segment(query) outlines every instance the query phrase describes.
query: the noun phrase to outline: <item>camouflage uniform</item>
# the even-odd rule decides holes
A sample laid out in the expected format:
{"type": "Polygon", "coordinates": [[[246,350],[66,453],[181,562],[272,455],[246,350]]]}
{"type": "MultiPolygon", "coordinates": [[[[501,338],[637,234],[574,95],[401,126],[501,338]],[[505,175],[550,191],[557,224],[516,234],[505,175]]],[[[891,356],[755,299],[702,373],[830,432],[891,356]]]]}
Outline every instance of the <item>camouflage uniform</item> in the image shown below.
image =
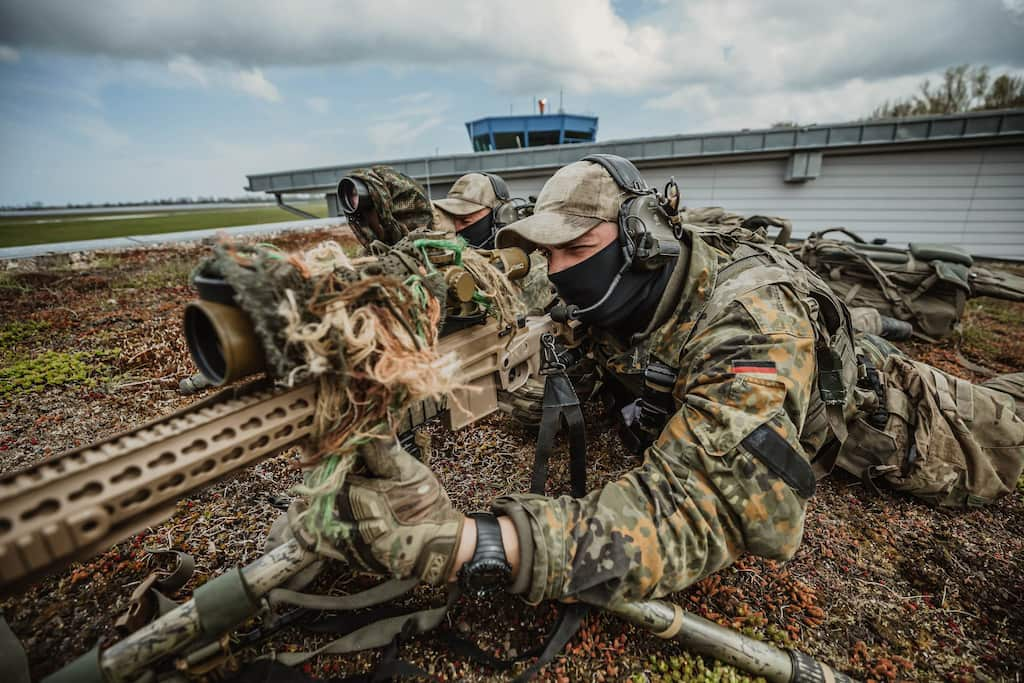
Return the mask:
{"type": "Polygon", "coordinates": [[[650,328],[625,349],[610,337],[599,339],[594,352],[616,378],[639,393],[640,372],[651,359],[680,369],[673,393],[677,410],[646,454],[642,466],[580,499],[511,494],[494,502],[494,511],[514,519],[522,548],[522,570],[513,589],[532,603],[551,598],[573,598],[600,605],[631,599],[661,596],[681,589],[726,566],[744,551],[779,560],[791,558],[801,540],[806,499],[754,454],[769,445],[797,458],[809,470],[806,460],[829,438],[829,427],[817,389],[816,326],[809,316],[809,301],[785,282],[769,283],[731,297],[728,285],[716,296],[722,270],[733,258],[703,241],[695,229],[688,230],[689,260],[680,259],[650,328]]]}
{"type": "Polygon", "coordinates": [[[420,184],[411,177],[396,171],[388,166],[376,166],[353,170],[348,176],[362,181],[366,186],[371,198],[372,207],[377,217],[377,225],[371,227],[368,217],[357,213],[346,215],[350,228],[363,247],[367,248],[373,241],[381,241],[388,245],[394,245],[410,232],[417,230],[433,230],[436,212],[430,204],[420,184]]]}

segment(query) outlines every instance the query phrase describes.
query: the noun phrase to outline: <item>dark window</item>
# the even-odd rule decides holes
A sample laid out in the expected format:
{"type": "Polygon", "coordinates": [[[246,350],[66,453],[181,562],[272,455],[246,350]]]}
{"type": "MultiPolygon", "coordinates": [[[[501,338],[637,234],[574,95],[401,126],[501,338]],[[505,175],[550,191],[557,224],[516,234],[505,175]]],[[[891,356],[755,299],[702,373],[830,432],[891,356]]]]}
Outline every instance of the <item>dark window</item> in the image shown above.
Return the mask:
{"type": "Polygon", "coordinates": [[[590,141],[594,141],[594,134],[590,131],[580,131],[570,130],[566,129],[564,133],[564,139],[566,143],[590,141]]]}
{"type": "Polygon", "coordinates": [[[529,137],[529,146],[532,147],[547,145],[557,145],[559,142],[559,131],[531,131],[529,137]]]}
{"type": "Polygon", "coordinates": [[[524,147],[522,137],[520,133],[495,133],[494,136],[496,149],[514,149],[524,147]]]}
{"type": "Polygon", "coordinates": [[[490,139],[489,135],[478,135],[473,140],[474,151],[480,152],[483,151],[490,151],[490,139]]]}

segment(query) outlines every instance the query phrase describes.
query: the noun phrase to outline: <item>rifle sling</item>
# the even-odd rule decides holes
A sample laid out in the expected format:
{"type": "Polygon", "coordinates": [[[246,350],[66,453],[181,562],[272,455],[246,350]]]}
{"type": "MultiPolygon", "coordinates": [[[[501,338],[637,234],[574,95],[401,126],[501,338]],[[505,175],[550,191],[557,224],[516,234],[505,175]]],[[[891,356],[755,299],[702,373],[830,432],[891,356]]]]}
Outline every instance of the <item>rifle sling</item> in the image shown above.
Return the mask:
{"type": "MultiPolygon", "coordinates": [[[[341,615],[302,625],[306,630],[319,633],[341,633],[340,637],[315,651],[278,653],[274,661],[285,668],[299,665],[320,654],[342,654],[380,647],[387,647],[378,666],[368,674],[333,680],[343,682],[388,680],[394,676],[429,677],[421,668],[396,658],[398,644],[409,637],[427,632],[439,626],[462,593],[457,587],[450,592],[445,606],[413,612],[393,605],[380,605],[368,613],[356,615],[341,615]]],[[[569,605],[560,605],[560,613],[555,627],[543,644],[514,658],[500,659],[487,653],[474,643],[450,633],[441,636],[454,652],[482,665],[501,671],[510,670],[514,664],[535,657],[539,658],[514,680],[518,682],[528,681],[557,655],[578,630],[590,608],[580,602],[569,605]]],[[[408,591],[406,584],[417,585],[416,581],[389,581],[363,592],[321,604],[328,609],[356,609],[392,599],[408,591]],[[342,604],[356,607],[335,607],[342,604]]],[[[278,676],[277,671],[265,667],[243,669],[234,680],[243,683],[268,680],[280,680],[302,682],[312,679],[278,676]]],[[[277,603],[304,604],[316,596],[280,590],[274,598],[277,603]]],[[[320,596],[325,602],[333,599],[326,596],[320,596]]]]}
{"type": "Polygon", "coordinates": [[[568,433],[570,453],[569,458],[571,491],[574,497],[583,497],[586,493],[586,450],[584,421],[579,400],[564,370],[546,375],[545,380],[542,417],[539,431],[530,492],[543,496],[548,475],[549,462],[557,434],[564,421],[568,433]]]}

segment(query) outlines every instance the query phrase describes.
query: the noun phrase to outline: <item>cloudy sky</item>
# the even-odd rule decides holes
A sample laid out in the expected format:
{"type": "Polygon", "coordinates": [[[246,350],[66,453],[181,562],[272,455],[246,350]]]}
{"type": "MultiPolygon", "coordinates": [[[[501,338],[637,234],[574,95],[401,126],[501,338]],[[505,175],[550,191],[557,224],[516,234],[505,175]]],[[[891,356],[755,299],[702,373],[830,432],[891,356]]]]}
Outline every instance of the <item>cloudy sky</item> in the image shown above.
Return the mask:
{"type": "Polygon", "coordinates": [[[1024,0],[520,0],[516,2],[379,0],[176,0],[172,3],[141,0],[0,0],[0,205],[146,199],[170,196],[241,195],[246,173],[471,150],[463,122],[488,115],[529,112],[536,96],[556,104],[562,88],[566,111],[600,115],[599,139],[761,127],[780,120],[825,123],[859,118],[885,99],[910,94],[920,81],[958,63],[988,64],[996,71],[1024,72],[1024,0]]]}

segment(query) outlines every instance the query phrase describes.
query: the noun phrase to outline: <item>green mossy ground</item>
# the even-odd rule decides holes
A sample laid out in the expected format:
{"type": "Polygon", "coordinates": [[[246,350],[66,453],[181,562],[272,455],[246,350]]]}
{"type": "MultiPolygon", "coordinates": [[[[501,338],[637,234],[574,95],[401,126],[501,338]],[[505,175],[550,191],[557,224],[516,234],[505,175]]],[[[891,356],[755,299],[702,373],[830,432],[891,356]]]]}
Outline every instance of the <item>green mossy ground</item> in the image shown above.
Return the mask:
{"type": "Polygon", "coordinates": [[[116,358],[120,352],[115,350],[93,350],[95,351],[68,352],[47,351],[34,357],[13,361],[0,368],[0,397],[31,392],[39,392],[48,387],[59,387],[73,385],[94,386],[102,382],[112,380],[113,370],[106,361],[116,358]]]}

